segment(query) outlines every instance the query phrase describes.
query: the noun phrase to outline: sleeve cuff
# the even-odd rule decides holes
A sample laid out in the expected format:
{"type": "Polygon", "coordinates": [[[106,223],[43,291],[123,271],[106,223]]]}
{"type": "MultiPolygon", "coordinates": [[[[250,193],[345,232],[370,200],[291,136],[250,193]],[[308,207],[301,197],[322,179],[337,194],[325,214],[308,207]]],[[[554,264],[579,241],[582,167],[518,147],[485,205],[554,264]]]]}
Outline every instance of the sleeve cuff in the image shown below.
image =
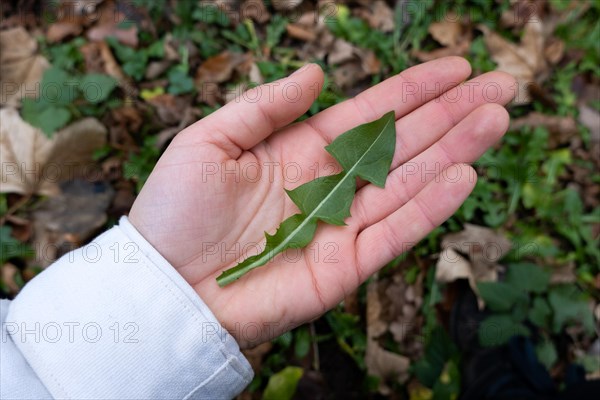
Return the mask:
{"type": "Polygon", "coordinates": [[[12,303],[6,321],[13,326],[10,332],[12,339],[54,398],[102,399],[178,399],[233,398],[249,384],[253,376],[251,367],[240,351],[235,339],[223,328],[203,301],[171,265],[147,242],[126,217],[122,217],[119,224],[97,238],[91,243],[64,256],[28,284],[12,303]]]}

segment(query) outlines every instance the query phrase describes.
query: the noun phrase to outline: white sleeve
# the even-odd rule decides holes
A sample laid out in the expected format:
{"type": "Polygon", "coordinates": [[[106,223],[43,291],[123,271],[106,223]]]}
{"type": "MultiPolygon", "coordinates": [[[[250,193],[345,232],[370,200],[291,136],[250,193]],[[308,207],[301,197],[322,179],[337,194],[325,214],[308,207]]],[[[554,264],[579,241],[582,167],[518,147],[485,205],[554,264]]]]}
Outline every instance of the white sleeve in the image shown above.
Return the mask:
{"type": "Polygon", "coordinates": [[[230,399],[240,393],[253,377],[253,372],[234,339],[219,323],[197,294],[178,273],[141,235],[124,216],[118,225],[101,235],[88,245],[65,255],[26,285],[12,303],[4,301],[1,308],[2,328],[0,375],[0,398],[141,399],[230,399]]]}

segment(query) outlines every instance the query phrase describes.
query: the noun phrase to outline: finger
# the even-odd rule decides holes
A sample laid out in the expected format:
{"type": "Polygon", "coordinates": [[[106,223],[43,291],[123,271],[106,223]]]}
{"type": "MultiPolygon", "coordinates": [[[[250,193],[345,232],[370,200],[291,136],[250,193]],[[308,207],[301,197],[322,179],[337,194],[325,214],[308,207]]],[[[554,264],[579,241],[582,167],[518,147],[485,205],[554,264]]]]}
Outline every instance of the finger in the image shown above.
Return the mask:
{"type": "Polygon", "coordinates": [[[431,182],[405,205],[384,219],[361,232],[357,237],[356,246],[357,274],[361,282],[377,270],[396,257],[413,246],[435,228],[451,216],[462,204],[474,187],[476,180],[476,174],[472,167],[466,164],[455,164],[442,172],[437,179],[431,182]],[[458,179],[449,179],[445,176],[457,176],[457,171],[461,172],[458,179]]]}
{"type": "Polygon", "coordinates": [[[202,119],[181,133],[185,135],[194,135],[200,132],[199,140],[212,142],[225,150],[231,158],[237,159],[242,151],[251,148],[263,140],[275,130],[287,125],[305,113],[320,93],[324,78],[321,68],[316,64],[308,64],[303,67],[288,77],[277,81],[265,84],[249,90],[217,111],[202,119]]]}
{"type": "Polygon", "coordinates": [[[310,118],[305,122],[315,130],[329,143],[342,133],[358,125],[375,120],[390,110],[394,110],[397,119],[465,80],[471,73],[470,65],[465,59],[458,57],[446,57],[415,66],[404,71],[365,91],[351,99],[329,108],[310,118]]]}
{"type": "Polygon", "coordinates": [[[381,220],[405,204],[418,193],[447,166],[458,163],[470,163],[475,161],[490,147],[499,140],[506,131],[509,123],[509,116],[507,112],[502,106],[495,104],[487,104],[478,108],[470,114],[432,146],[412,159],[392,171],[388,176],[384,190],[369,184],[358,191],[351,210],[352,219],[348,221],[349,225],[356,226],[359,231],[381,220]]]}
{"type": "Polygon", "coordinates": [[[412,158],[429,147],[475,109],[487,103],[506,105],[512,100],[515,94],[515,79],[511,75],[501,72],[491,72],[480,76],[451,89],[438,98],[431,101],[397,121],[396,125],[397,135],[397,141],[394,158],[392,164],[392,169],[412,158]]]}

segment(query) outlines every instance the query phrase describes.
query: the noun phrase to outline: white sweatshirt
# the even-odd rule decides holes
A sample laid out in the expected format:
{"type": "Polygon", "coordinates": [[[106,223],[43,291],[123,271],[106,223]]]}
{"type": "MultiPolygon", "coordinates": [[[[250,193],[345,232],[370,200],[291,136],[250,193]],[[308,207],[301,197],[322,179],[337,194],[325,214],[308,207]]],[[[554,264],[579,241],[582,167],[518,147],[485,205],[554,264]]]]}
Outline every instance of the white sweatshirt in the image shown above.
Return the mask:
{"type": "Polygon", "coordinates": [[[253,372],[235,340],[220,324],[198,295],[166,260],[146,241],[124,216],[117,225],[86,246],[66,254],[27,284],[13,301],[0,301],[1,340],[0,347],[0,399],[230,399],[239,394],[252,379],[253,372]]]}

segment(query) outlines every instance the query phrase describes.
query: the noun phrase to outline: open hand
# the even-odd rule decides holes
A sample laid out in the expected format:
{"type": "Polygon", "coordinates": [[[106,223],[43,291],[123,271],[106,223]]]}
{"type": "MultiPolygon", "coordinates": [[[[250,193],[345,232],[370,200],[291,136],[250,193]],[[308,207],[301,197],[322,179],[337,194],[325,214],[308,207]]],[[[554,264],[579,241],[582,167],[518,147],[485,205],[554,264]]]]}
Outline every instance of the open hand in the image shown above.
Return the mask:
{"type": "Polygon", "coordinates": [[[471,72],[469,64],[459,57],[447,57],[413,67],[350,99],[299,123],[287,126],[304,113],[316,98],[323,83],[323,73],[317,65],[310,64],[288,78],[255,88],[178,134],[162,156],[132,207],[129,220],[190,284],[242,347],[257,345],[318,316],[335,305],[373,273],[424,237],[453,214],[474,188],[476,174],[470,165],[505,133],[510,118],[503,106],[513,98],[516,86],[512,76],[498,72],[485,74],[465,83],[471,72]],[[393,164],[384,189],[360,184],[345,227],[320,224],[312,244],[301,250],[289,250],[225,288],[218,287],[215,279],[221,272],[262,249],[265,231],[272,234],[283,220],[299,211],[284,191],[321,176],[334,173],[335,161],[324,149],[336,136],[355,126],[377,119],[392,109],[396,116],[397,142],[393,164]]]}

